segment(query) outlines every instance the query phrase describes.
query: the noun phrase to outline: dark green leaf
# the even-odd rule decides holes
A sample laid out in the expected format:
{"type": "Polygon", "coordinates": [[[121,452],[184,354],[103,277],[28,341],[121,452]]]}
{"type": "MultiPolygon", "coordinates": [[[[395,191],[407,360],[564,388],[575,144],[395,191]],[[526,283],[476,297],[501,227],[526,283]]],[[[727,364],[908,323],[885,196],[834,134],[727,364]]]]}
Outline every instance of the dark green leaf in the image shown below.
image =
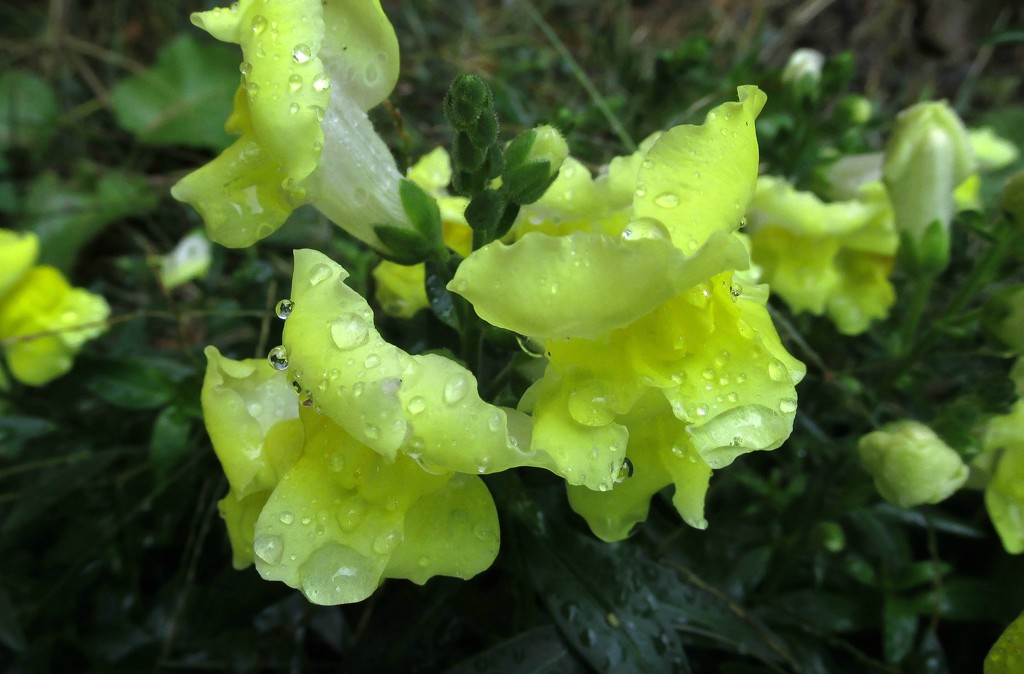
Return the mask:
{"type": "Polygon", "coordinates": [[[421,263],[430,256],[433,251],[431,243],[418,232],[407,228],[389,225],[377,225],[373,230],[383,244],[388,248],[388,252],[381,254],[386,258],[399,264],[410,265],[421,263]]]}
{"type": "Polygon", "coordinates": [[[0,585],[0,641],[12,650],[20,652],[26,648],[26,641],[16,610],[5,589],[0,585]]]}
{"type": "Polygon", "coordinates": [[[175,387],[169,376],[163,371],[140,360],[132,361],[110,361],[100,367],[86,382],[86,387],[99,397],[115,407],[126,409],[153,409],[167,404],[175,395],[175,387]]]}
{"type": "Polygon", "coordinates": [[[2,415],[0,419],[0,458],[7,458],[17,455],[22,449],[23,445],[53,432],[58,428],[57,424],[49,420],[42,418],[17,415],[2,415]]]}
{"type": "Polygon", "coordinates": [[[434,242],[438,245],[444,245],[442,238],[442,224],[440,212],[437,201],[411,180],[403,179],[398,186],[403,209],[413,226],[427,241],[434,242]]]}
{"type": "Polygon", "coordinates": [[[453,277],[452,263],[447,263],[434,259],[428,259],[425,265],[425,288],[431,309],[438,319],[455,330],[459,330],[461,323],[456,305],[456,300],[446,286],[453,277]]]}
{"type": "Polygon", "coordinates": [[[567,647],[556,629],[549,625],[537,627],[497,644],[489,649],[470,658],[448,670],[446,674],[490,674],[494,673],[511,674],[581,674],[586,671],[567,647]]]}
{"type": "Polygon", "coordinates": [[[883,651],[886,662],[893,663],[898,663],[903,660],[912,648],[917,630],[918,620],[918,615],[912,603],[899,597],[887,597],[884,602],[883,615],[883,651]]]}
{"type": "Polygon", "coordinates": [[[192,420],[177,407],[170,406],[161,411],[154,424],[150,444],[150,457],[155,470],[161,475],[166,475],[184,456],[188,447],[189,434],[192,426],[192,420]]]}
{"type": "Polygon", "coordinates": [[[511,201],[520,205],[532,203],[541,197],[557,176],[557,171],[552,175],[550,161],[531,161],[505,171],[503,178],[503,185],[508,191],[511,201]]]}
{"type": "Polygon", "coordinates": [[[181,35],[162,49],[154,66],[145,72],[122,81],[111,93],[111,101],[119,124],[145,142],[155,144],[168,144],[221,149],[230,144],[230,138],[224,130],[224,122],[232,111],[232,93],[238,86],[239,78],[237,50],[218,44],[198,40],[190,35],[181,35]]]}
{"type": "Polygon", "coordinates": [[[0,150],[9,147],[20,147],[42,151],[56,130],[58,109],[56,97],[50,84],[45,80],[29,72],[21,70],[12,70],[0,76],[0,150]]]}
{"type": "Polygon", "coordinates": [[[143,176],[117,171],[104,171],[100,174],[96,169],[87,167],[74,181],[63,182],[53,173],[44,173],[32,184],[26,197],[24,206],[26,228],[35,232],[40,238],[40,263],[52,265],[67,273],[72,267],[80,249],[105,228],[117,220],[146,212],[154,208],[158,201],[156,193],[143,176]]]}

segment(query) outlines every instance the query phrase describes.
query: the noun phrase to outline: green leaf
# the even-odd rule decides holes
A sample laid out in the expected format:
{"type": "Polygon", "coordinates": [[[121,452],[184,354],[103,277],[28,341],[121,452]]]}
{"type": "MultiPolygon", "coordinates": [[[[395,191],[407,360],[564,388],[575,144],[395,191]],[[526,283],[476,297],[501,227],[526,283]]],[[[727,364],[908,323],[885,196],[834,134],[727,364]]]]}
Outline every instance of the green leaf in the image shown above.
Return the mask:
{"type": "Polygon", "coordinates": [[[381,242],[389,249],[388,253],[382,255],[386,258],[399,264],[408,265],[418,264],[428,258],[433,251],[431,244],[423,235],[416,231],[401,227],[389,225],[376,225],[373,230],[381,242]]]}
{"type": "Polygon", "coordinates": [[[182,35],[162,49],[154,66],[140,74],[122,81],[112,92],[111,100],[118,123],[145,143],[223,149],[231,142],[222,125],[232,111],[232,92],[237,88],[239,80],[238,60],[234,50],[222,45],[201,43],[189,35],[182,35]]]}
{"type": "Polygon", "coordinates": [[[46,173],[37,178],[30,188],[24,203],[24,219],[27,229],[38,234],[41,252],[39,263],[52,265],[68,274],[80,249],[105,228],[117,220],[146,212],[156,207],[158,200],[156,193],[143,176],[114,170],[102,171],[95,167],[84,166],[80,174],[70,181],[63,182],[53,173],[46,173]]]}
{"type": "Polygon", "coordinates": [[[903,660],[913,647],[914,639],[917,631],[918,619],[917,613],[912,603],[898,597],[887,597],[884,602],[883,613],[883,651],[886,662],[891,663],[898,663],[903,660]]]}
{"type": "Polygon", "coordinates": [[[465,218],[474,231],[474,248],[478,248],[493,240],[506,206],[506,201],[504,197],[498,190],[487,189],[476,194],[469,203],[465,211],[465,218]]]}
{"type": "Polygon", "coordinates": [[[425,288],[431,309],[439,320],[456,330],[460,330],[461,323],[453,294],[446,287],[454,272],[450,269],[451,265],[437,260],[431,259],[426,262],[425,269],[425,288]]]}
{"type": "Polygon", "coordinates": [[[164,371],[137,358],[137,360],[109,361],[103,363],[97,372],[91,373],[86,382],[86,387],[99,397],[115,407],[135,410],[154,409],[165,405],[173,398],[175,391],[173,382],[164,371]]]}
{"type": "Polygon", "coordinates": [[[470,658],[448,670],[445,674],[490,674],[496,672],[504,674],[582,674],[586,670],[574,657],[554,627],[546,625],[531,629],[497,644],[489,649],[470,658]]]}
{"type": "Polygon", "coordinates": [[[15,607],[11,601],[6,590],[0,585],[0,642],[15,651],[23,651],[27,645],[15,607]]]}
{"type": "Polygon", "coordinates": [[[166,476],[186,454],[192,421],[182,410],[174,406],[169,406],[160,412],[154,424],[150,441],[150,459],[157,473],[166,476]]]}
{"type": "Polygon", "coordinates": [[[436,200],[414,182],[404,178],[399,184],[399,191],[403,209],[415,229],[428,241],[443,246],[442,231],[442,224],[440,210],[436,200]]]}
{"type": "Polygon", "coordinates": [[[532,203],[540,198],[557,177],[557,171],[552,175],[550,161],[537,161],[535,162],[528,162],[506,171],[503,177],[504,185],[508,189],[511,201],[518,204],[528,204],[532,203]]]}
{"type": "Polygon", "coordinates": [[[0,76],[0,149],[11,147],[35,148],[38,152],[43,149],[55,132],[58,109],[56,97],[49,83],[36,75],[22,70],[13,70],[0,76]]]}
{"type": "Polygon", "coordinates": [[[57,424],[47,419],[20,415],[1,415],[0,420],[0,458],[10,458],[20,453],[22,446],[38,438],[54,432],[57,428],[57,424]]]}

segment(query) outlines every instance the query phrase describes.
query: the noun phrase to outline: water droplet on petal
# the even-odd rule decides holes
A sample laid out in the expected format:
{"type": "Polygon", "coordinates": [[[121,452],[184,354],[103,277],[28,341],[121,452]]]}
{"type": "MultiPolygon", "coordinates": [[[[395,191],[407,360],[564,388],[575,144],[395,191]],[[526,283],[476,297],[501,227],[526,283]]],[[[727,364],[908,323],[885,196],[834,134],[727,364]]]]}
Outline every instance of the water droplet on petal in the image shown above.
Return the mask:
{"type": "Polygon", "coordinates": [[[286,348],[282,345],[274,348],[268,353],[268,361],[273,368],[280,371],[287,369],[289,365],[288,357],[286,348]]]}
{"type": "Polygon", "coordinates": [[[378,367],[381,363],[381,359],[379,355],[372,353],[365,358],[364,363],[364,367],[367,369],[372,369],[378,367]]]}
{"type": "Polygon", "coordinates": [[[262,33],[266,28],[268,24],[267,19],[261,15],[257,15],[253,17],[251,24],[251,29],[254,34],[258,35],[262,33]]]}
{"type": "Polygon", "coordinates": [[[732,297],[737,298],[741,296],[743,292],[743,286],[737,283],[730,284],[730,293],[732,297]]]}
{"type": "Polygon", "coordinates": [[[301,64],[308,62],[312,57],[312,52],[309,46],[303,43],[300,43],[295,46],[292,51],[292,58],[296,63],[301,64]]]}
{"type": "Polygon", "coordinates": [[[618,484],[633,476],[634,472],[634,466],[629,458],[624,458],[619,471],[615,479],[615,483],[618,484]]]}
{"type": "Polygon", "coordinates": [[[296,73],[290,76],[288,80],[289,88],[292,93],[298,92],[302,88],[303,82],[302,76],[296,73]]]}
{"type": "Polygon", "coordinates": [[[656,205],[662,208],[674,208],[678,206],[680,202],[678,195],[671,192],[665,192],[655,197],[654,202],[656,205]]]}
{"type": "Polygon", "coordinates": [[[366,322],[360,315],[353,313],[346,313],[336,320],[332,322],[330,326],[332,338],[338,348],[344,350],[349,350],[357,347],[366,342],[369,334],[369,328],[366,322]]]}
{"type": "Polygon", "coordinates": [[[313,266],[309,273],[309,281],[312,286],[315,286],[330,278],[332,274],[330,267],[324,263],[320,263],[313,266]]]}
{"type": "Polygon", "coordinates": [[[787,379],[787,371],[784,365],[779,360],[775,359],[769,363],[768,370],[769,376],[773,381],[780,382],[787,379]]]}
{"type": "Polygon", "coordinates": [[[253,548],[255,555],[268,564],[275,565],[280,561],[283,553],[283,542],[281,536],[277,535],[261,534],[256,536],[253,544],[253,548]]]}
{"type": "Polygon", "coordinates": [[[465,375],[461,374],[455,374],[449,378],[444,387],[443,393],[444,401],[450,405],[455,404],[464,398],[468,390],[468,381],[465,375]]]}
{"type": "Polygon", "coordinates": [[[413,415],[422,413],[427,408],[427,401],[421,396],[415,396],[409,400],[407,407],[408,412],[413,415]]]}
{"type": "Polygon", "coordinates": [[[242,61],[239,67],[240,73],[245,77],[250,77],[252,70],[252,65],[247,61],[242,61]]]}
{"type": "Polygon", "coordinates": [[[398,531],[393,530],[380,533],[375,539],[373,543],[373,550],[379,554],[387,554],[392,552],[402,540],[402,535],[398,531]]]}
{"type": "Polygon", "coordinates": [[[295,102],[289,103],[289,113],[293,115],[298,114],[301,108],[299,104],[295,102]]]}
{"type": "Polygon", "coordinates": [[[797,409],[797,399],[787,398],[781,400],[779,404],[779,408],[782,413],[789,414],[794,413],[797,409]]]}
{"type": "Polygon", "coordinates": [[[697,416],[703,417],[707,415],[709,411],[708,405],[702,403],[697,405],[695,409],[695,412],[697,416]]]}
{"type": "Polygon", "coordinates": [[[330,86],[330,78],[327,74],[322,72],[313,79],[312,84],[315,91],[321,92],[327,90],[330,86]]]}
{"type": "Polygon", "coordinates": [[[282,299],[277,304],[275,310],[277,316],[281,319],[286,319],[290,316],[294,309],[294,303],[289,299],[282,299]]]}

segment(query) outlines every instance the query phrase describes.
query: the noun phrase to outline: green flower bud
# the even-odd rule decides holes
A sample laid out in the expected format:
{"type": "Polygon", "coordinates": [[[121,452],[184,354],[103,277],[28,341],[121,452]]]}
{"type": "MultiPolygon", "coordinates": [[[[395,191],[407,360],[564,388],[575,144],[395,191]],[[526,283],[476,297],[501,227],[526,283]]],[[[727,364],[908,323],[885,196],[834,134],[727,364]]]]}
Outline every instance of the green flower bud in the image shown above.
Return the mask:
{"type": "Polygon", "coordinates": [[[489,88],[479,77],[467,74],[462,74],[455,79],[445,97],[443,104],[444,114],[454,129],[461,131],[467,131],[474,127],[481,115],[486,111],[490,111],[494,105],[489,88]]]}
{"type": "Polygon", "coordinates": [[[903,234],[913,261],[931,270],[941,270],[948,264],[949,248],[949,227],[955,213],[954,190],[973,173],[974,159],[967,131],[959,117],[945,102],[926,102],[915,105],[900,113],[886,150],[883,175],[893,203],[897,227],[903,234]],[[929,230],[935,221],[939,223],[937,229],[929,230]]]}
{"type": "Polygon", "coordinates": [[[505,168],[502,178],[513,202],[519,204],[529,204],[539,199],[553,182],[568,154],[568,145],[557,129],[547,125],[542,125],[521,134],[510,143],[505,152],[505,168]]]}
{"type": "Polygon", "coordinates": [[[859,125],[866,124],[872,117],[874,112],[872,103],[868,98],[858,95],[849,95],[839,101],[839,109],[852,124],[859,125]]]}
{"type": "Polygon", "coordinates": [[[902,420],[890,424],[861,438],[858,444],[858,452],[865,467],[872,474],[876,488],[886,500],[900,507],[907,508],[926,503],[937,503],[947,498],[967,481],[968,469],[961,457],[928,427],[914,420],[902,420]]]}
{"type": "Polygon", "coordinates": [[[782,72],[781,78],[783,82],[791,87],[798,96],[816,97],[825,61],[824,55],[815,49],[801,48],[793,52],[782,72]]]}

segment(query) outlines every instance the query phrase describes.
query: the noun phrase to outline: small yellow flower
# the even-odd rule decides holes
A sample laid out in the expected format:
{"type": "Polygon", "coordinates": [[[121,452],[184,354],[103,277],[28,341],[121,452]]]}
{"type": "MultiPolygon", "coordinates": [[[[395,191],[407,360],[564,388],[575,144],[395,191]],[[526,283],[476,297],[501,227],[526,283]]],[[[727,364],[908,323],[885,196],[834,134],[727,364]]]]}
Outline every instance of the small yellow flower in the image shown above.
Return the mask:
{"type": "Polygon", "coordinates": [[[81,289],[71,287],[61,272],[50,266],[33,266],[38,252],[38,242],[33,234],[23,235],[0,229],[0,342],[3,346],[7,364],[14,378],[28,385],[41,386],[66,373],[72,366],[74,356],[85,342],[101,334],[106,328],[104,322],[109,314],[109,307],[103,298],[81,289]]]}
{"type": "Polygon", "coordinates": [[[829,203],[823,202],[812,193],[798,191],[782,179],[762,175],[748,213],[753,260],[763,268],[764,281],[797,312],[806,311],[816,315],[827,314],[842,334],[853,335],[865,332],[871,321],[885,317],[895,300],[895,291],[888,279],[899,243],[894,224],[892,208],[881,183],[869,183],[860,187],[858,199],[829,203]]]}

